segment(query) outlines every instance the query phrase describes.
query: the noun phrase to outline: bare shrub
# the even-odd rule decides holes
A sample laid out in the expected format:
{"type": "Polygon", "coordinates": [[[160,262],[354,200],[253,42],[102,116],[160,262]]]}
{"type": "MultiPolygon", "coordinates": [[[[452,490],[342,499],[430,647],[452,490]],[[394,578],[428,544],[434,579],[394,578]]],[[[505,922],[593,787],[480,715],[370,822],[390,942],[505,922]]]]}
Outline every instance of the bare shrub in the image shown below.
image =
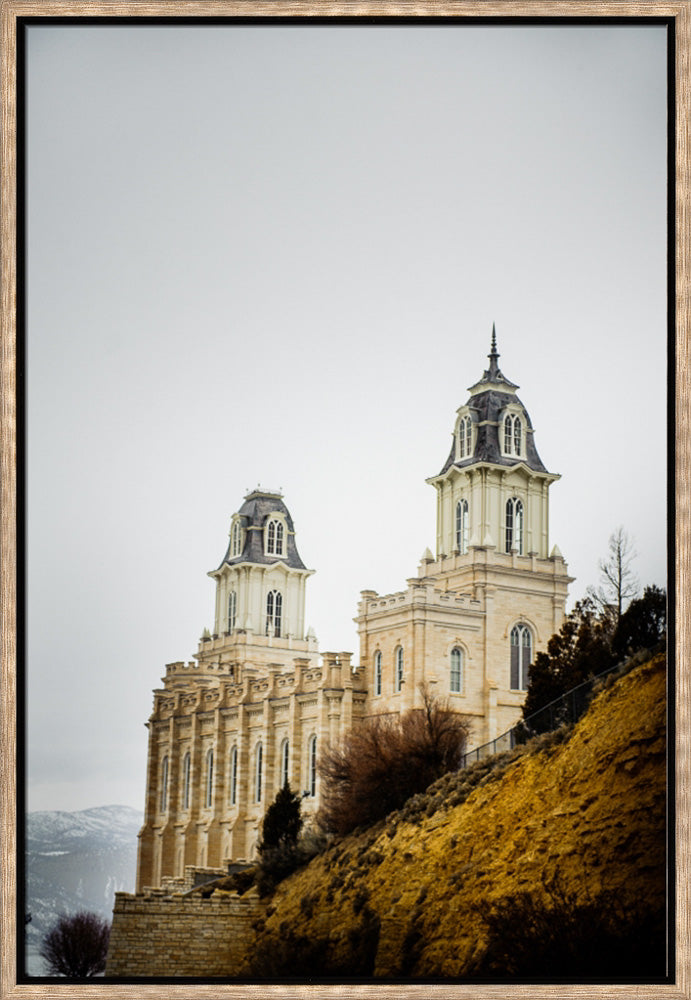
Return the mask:
{"type": "Polygon", "coordinates": [[[86,911],[82,911],[70,916],[61,915],[55,925],[43,938],[39,952],[47,964],[51,974],[73,978],[83,978],[92,977],[104,972],[105,968],[110,931],[110,924],[96,913],[86,911]]]}
{"type": "Polygon", "coordinates": [[[319,820],[325,828],[344,835],[359,826],[372,824],[402,806],[411,796],[423,791],[443,774],[458,767],[465,748],[469,727],[465,718],[450,710],[446,704],[441,704],[423,687],[423,708],[410,710],[399,717],[376,717],[363,723],[337,744],[328,745],[322,753],[320,767],[323,783],[323,802],[319,820]]]}

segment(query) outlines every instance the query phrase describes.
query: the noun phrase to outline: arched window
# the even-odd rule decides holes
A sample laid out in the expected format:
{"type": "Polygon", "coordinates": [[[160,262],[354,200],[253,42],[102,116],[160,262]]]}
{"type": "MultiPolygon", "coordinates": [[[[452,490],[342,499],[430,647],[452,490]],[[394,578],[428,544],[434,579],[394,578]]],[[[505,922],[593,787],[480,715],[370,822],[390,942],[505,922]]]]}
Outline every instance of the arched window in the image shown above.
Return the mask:
{"type": "Polygon", "coordinates": [[[166,812],[168,803],[168,756],[165,756],[162,762],[161,777],[160,812],[166,812]]]}
{"type": "Polygon", "coordinates": [[[394,678],[394,688],[395,692],[400,692],[403,684],[403,675],[404,663],[403,648],[399,646],[395,649],[394,664],[395,669],[394,678]]]}
{"type": "Polygon", "coordinates": [[[469,520],[469,515],[468,500],[462,499],[456,504],[456,547],[460,554],[466,554],[468,550],[469,520]]]}
{"type": "Polygon", "coordinates": [[[185,811],[189,808],[190,800],[190,788],[191,766],[191,757],[189,752],[187,752],[184,757],[183,762],[182,775],[183,779],[182,802],[182,807],[185,811]]]}
{"type": "Polygon", "coordinates": [[[279,520],[273,519],[268,523],[267,530],[267,539],[266,550],[267,554],[280,555],[284,555],[284,524],[279,520]]]}
{"type": "Polygon", "coordinates": [[[524,543],[524,514],[522,501],[518,498],[513,497],[506,501],[506,511],[505,552],[509,553],[516,549],[519,555],[523,555],[524,543]]]}
{"type": "Polygon", "coordinates": [[[213,780],[214,758],[213,750],[209,749],[206,756],[206,785],[205,806],[208,808],[212,806],[213,802],[213,780]]]}
{"type": "Polygon", "coordinates": [[[229,593],[228,600],[228,631],[232,631],[235,629],[237,613],[237,592],[234,590],[229,593]]]}
{"type": "Polygon", "coordinates": [[[234,521],[231,530],[231,557],[236,557],[241,554],[243,545],[243,535],[242,526],[239,519],[234,521]]]}
{"type": "Polygon", "coordinates": [[[506,414],[504,421],[504,454],[520,457],[522,446],[522,423],[520,417],[515,414],[506,414]]]}
{"type": "Polygon", "coordinates": [[[308,746],[308,785],[307,790],[312,798],[316,795],[316,754],[317,738],[315,734],[309,737],[308,746]]]}
{"type": "Polygon", "coordinates": [[[229,784],[230,790],[230,805],[233,806],[237,804],[237,791],[238,751],[237,746],[233,746],[230,756],[230,780],[229,784]]]}
{"type": "Polygon", "coordinates": [[[382,656],[381,651],[377,650],[374,656],[374,681],[375,695],[381,695],[382,691],[382,656]]]}
{"type": "Polygon", "coordinates": [[[454,647],[451,652],[450,657],[450,691],[453,693],[460,693],[462,690],[463,678],[463,651],[458,647],[454,647]]]}
{"type": "Polygon", "coordinates": [[[259,804],[262,800],[263,761],[263,746],[261,742],[259,742],[256,747],[255,756],[255,801],[259,804]]]}
{"type": "Polygon", "coordinates": [[[526,690],[528,686],[528,672],[532,657],[532,635],[528,626],[523,623],[518,623],[512,628],[510,636],[511,653],[510,666],[510,685],[512,690],[526,690]]]}
{"type": "Polygon", "coordinates": [[[459,421],[458,436],[458,444],[459,458],[463,459],[471,457],[472,452],[471,448],[472,440],[472,423],[470,417],[466,416],[459,421]]]}
{"type": "Polygon", "coordinates": [[[282,788],[289,785],[289,741],[286,737],[282,742],[280,748],[280,767],[279,771],[280,775],[280,787],[282,788]]]}
{"type": "Polygon", "coordinates": [[[281,637],[282,601],[282,594],[275,590],[269,592],[267,596],[266,615],[266,635],[273,635],[277,637],[281,637]]]}

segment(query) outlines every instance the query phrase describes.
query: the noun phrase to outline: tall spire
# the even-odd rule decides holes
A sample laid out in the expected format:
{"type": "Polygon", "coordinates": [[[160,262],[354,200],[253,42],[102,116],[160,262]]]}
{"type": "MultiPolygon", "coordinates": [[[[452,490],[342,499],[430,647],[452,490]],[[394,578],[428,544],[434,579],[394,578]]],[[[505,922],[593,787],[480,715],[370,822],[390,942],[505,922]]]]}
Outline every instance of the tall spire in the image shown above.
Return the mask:
{"type": "Polygon", "coordinates": [[[490,361],[489,374],[491,379],[499,373],[498,362],[499,355],[497,351],[495,323],[493,322],[491,346],[491,351],[488,356],[490,361]]]}

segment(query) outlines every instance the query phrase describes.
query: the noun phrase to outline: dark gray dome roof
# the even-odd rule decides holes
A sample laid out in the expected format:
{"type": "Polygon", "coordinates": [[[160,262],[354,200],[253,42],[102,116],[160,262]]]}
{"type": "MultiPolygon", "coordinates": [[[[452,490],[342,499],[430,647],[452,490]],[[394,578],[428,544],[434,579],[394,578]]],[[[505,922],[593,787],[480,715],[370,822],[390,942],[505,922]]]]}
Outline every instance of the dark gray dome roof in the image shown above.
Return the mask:
{"type": "Polygon", "coordinates": [[[471,395],[466,404],[475,427],[475,443],[473,455],[455,462],[456,444],[454,439],[450,453],[439,475],[443,475],[452,466],[463,468],[482,462],[508,467],[523,463],[535,471],[548,473],[535,448],[533,429],[529,414],[514,391],[518,386],[508,380],[499,369],[497,363],[499,356],[496,349],[496,334],[493,326],[489,369],[484,372],[482,378],[470,389],[471,395]],[[525,448],[525,457],[509,456],[502,455],[499,420],[503,410],[511,403],[521,408],[526,423],[525,448]]]}
{"type": "Polygon", "coordinates": [[[245,500],[239,511],[238,516],[243,528],[244,540],[243,550],[238,556],[230,557],[231,542],[221,563],[231,565],[248,562],[265,565],[281,562],[295,569],[307,569],[296,549],[293,520],[280,494],[255,490],[246,496],[245,500]],[[287,527],[284,556],[266,555],[264,551],[264,530],[270,514],[279,512],[284,516],[287,527]]]}

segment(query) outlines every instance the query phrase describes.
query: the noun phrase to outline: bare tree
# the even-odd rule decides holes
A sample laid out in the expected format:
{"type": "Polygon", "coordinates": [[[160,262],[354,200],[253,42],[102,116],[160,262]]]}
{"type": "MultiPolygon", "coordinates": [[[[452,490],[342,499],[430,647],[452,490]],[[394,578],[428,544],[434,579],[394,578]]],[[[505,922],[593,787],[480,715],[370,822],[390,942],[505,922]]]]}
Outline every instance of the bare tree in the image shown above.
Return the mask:
{"type": "Polygon", "coordinates": [[[43,938],[39,952],[48,965],[50,973],[71,978],[85,978],[97,975],[105,970],[110,930],[110,924],[97,914],[89,911],[82,911],[70,916],[61,915],[55,925],[43,938]]]}
{"type": "Polygon", "coordinates": [[[610,535],[607,558],[598,562],[601,580],[599,587],[588,587],[588,594],[596,603],[602,611],[609,611],[614,619],[613,624],[615,628],[623,612],[625,604],[638,593],[638,581],[631,567],[636,554],[633,547],[633,541],[621,525],[610,535]]]}

